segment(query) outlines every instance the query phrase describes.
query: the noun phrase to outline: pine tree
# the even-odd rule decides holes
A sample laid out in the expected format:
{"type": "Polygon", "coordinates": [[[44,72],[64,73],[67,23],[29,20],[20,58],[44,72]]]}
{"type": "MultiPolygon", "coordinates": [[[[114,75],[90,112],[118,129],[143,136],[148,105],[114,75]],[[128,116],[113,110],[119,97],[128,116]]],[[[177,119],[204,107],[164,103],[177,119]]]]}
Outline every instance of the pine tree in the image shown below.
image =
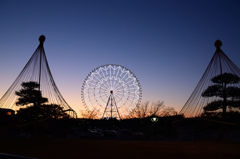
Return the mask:
{"type": "Polygon", "coordinates": [[[24,82],[21,84],[22,88],[21,90],[15,92],[18,97],[19,95],[18,102],[17,100],[16,105],[21,106],[28,106],[32,104],[32,106],[39,106],[43,104],[44,103],[48,102],[48,99],[43,97],[42,96],[41,91],[39,89],[39,84],[36,82],[31,81],[29,82],[24,82]]]}
{"type": "Polygon", "coordinates": [[[230,73],[225,73],[220,75],[219,75],[212,78],[211,81],[215,84],[210,86],[202,93],[203,98],[204,97],[218,97],[222,99],[223,100],[218,100],[212,101],[212,102],[207,104],[204,108],[205,111],[215,111],[221,109],[222,109],[223,117],[226,113],[226,111],[228,107],[231,108],[240,108],[240,88],[232,86],[234,84],[235,84],[239,83],[240,79],[238,76],[230,73]]]}

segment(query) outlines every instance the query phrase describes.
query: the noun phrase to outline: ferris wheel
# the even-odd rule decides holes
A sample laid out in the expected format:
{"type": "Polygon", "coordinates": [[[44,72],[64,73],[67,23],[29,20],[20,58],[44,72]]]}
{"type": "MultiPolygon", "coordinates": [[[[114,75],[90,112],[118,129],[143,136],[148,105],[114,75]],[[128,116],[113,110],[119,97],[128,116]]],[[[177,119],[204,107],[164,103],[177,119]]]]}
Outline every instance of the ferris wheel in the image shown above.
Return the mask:
{"type": "Polygon", "coordinates": [[[120,119],[124,116],[131,112],[133,108],[140,104],[142,96],[142,90],[139,81],[135,75],[135,74],[125,67],[120,65],[112,64],[107,64],[96,68],[91,72],[89,74],[84,81],[81,92],[82,101],[87,111],[97,111],[98,113],[97,118],[115,118],[120,119]]]}

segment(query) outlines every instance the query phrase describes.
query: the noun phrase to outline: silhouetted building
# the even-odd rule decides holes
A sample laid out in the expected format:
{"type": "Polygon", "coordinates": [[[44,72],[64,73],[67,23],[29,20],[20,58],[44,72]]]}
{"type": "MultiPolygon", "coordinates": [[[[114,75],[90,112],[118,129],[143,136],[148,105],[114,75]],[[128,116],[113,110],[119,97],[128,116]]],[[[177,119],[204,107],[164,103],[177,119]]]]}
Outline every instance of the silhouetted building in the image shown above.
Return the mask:
{"type": "Polygon", "coordinates": [[[0,117],[3,116],[11,116],[15,114],[15,111],[11,109],[0,108],[0,117]]]}

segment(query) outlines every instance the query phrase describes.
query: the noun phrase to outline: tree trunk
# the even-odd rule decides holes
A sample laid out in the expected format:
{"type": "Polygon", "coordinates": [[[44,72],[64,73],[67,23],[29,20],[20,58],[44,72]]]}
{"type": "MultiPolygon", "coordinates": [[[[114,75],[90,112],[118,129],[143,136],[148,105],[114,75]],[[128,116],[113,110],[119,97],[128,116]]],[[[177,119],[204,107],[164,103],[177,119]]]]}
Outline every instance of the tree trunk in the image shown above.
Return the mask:
{"type": "Polygon", "coordinates": [[[223,109],[223,113],[222,111],[223,115],[224,118],[226,114],[227,104],[227,100],[225,96],[224,98],[223,109]]]}
{"type": "Polygon", "coordinates": [[[222,114],[223,118],[225,117],[227,108],[227,100],[226,87],[226,83],[224,83],[223,92],[223,110],[222,114]]]}

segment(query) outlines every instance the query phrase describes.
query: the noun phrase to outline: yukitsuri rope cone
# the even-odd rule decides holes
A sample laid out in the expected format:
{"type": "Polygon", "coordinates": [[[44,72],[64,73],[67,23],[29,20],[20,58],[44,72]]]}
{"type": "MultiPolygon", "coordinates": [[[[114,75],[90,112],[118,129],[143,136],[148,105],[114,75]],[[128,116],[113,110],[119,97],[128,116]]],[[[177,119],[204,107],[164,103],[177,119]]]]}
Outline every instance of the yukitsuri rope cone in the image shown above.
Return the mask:
{"type": "MultiPolygon", "coordinates": [[[[226,104],[226,111],[228,111],[235,107],[237,107],[236,103],[239,103],[239,97],[237,91],[231,96],[226,96],[225,101],[224,100],[224,89],[222,89],[223,96],[221,93],[221,88],[223,88],[224,82],[220,83],[216,81],[216,78],[226,78],[228,81],[232,75],[238,79],[233,82],[228,82],[225,90],[233,88],[236,90],[240,87],[239,79],[240,75],[240,70],[228,57],[221,49],[222,43],[219,39],[215,43],[216,50],[210,62],[201,78],[196,87],[187,101],[181,110],[179,114],[184,114],[185,117],[194,117],[199,116],[207,110],[216,108],[217,106],[224,107],[226,104]],[[213,89],[220,91],[220,95],[215,93],[210,94],[210,88],[213,93],[213,89]],[[230,102],[235,103],[235,105],[231,105],[227,106],[227,104],[231,104],[230,102]]],[[[223,112],[221,108],[216,111],[223,112]]]]}
{"type": "Polygon", "coordinates": [[[41,92],[43,97],[48,98],[48,104],[56,104],[60,106],[72,117],[76,117],[76,113],[68,104],[64,99],[57,87],[52,76],[48,63],[44,49],[44,44],[45,38],[44,34],[39,37],[39,44],[37,48],[25,66],[16,79],[0,100],[0,108],[6,108],[11,109],[16,111],[17,110],[23,106],[18,106],[17,107],[16,102],[18,98],[15,93],[15,92],[20,90],[21,88],[21,84],[24,82],[37,82],[40,86],[39,88],[41,92]]]}

